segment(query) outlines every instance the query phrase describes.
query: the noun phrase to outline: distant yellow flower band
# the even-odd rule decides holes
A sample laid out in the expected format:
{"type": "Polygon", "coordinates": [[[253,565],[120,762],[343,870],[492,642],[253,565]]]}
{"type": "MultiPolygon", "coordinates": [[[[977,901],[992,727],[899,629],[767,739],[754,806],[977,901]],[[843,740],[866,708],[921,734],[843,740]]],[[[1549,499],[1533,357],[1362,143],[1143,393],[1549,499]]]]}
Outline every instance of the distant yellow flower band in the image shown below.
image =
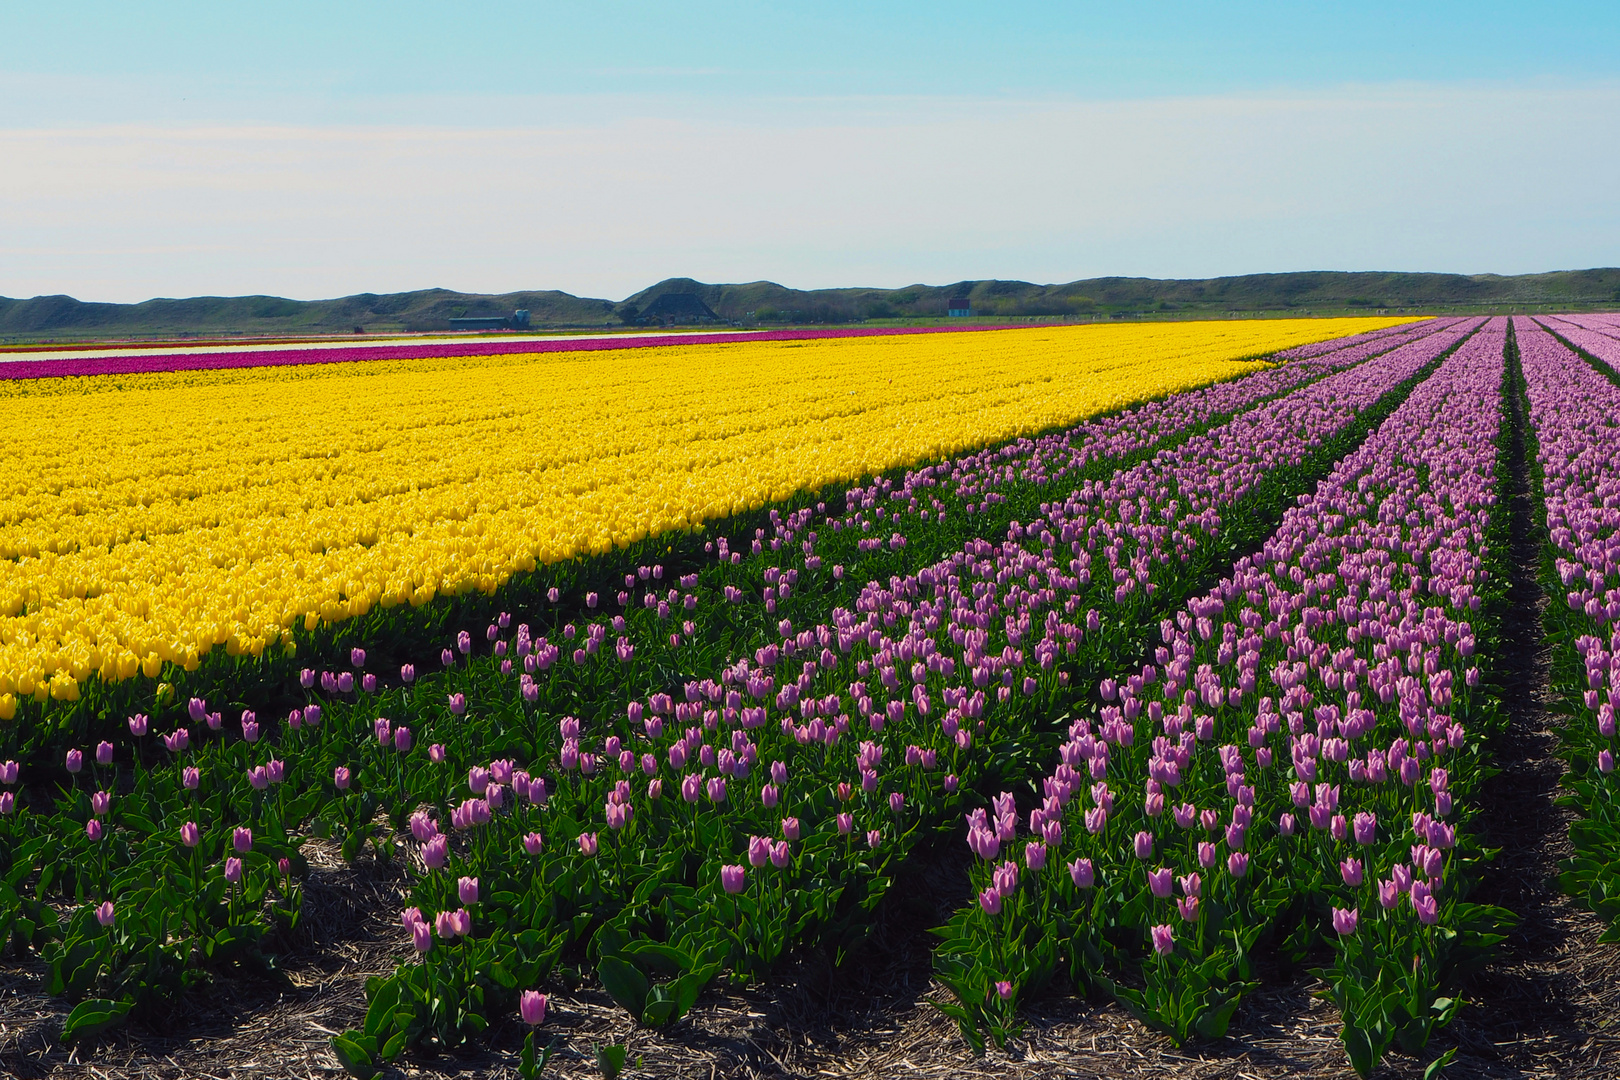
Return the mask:
{"type": "Polygon", "coordinates": [[[0,713],[13,714],[17,694],[75,699],[82,680],[156,676],[165,660],[193,669],[212,647],[257,655],[294,627],[501,585],[517,572],[687,528],[811,489],[971,449],[1238,374],[1247,358],[1408,320],[1381,318],[1142,324],[649,347],[592,352],[445,358],[43,379],[0,383],[0,429],[6,433],[0,482],[0,713]]]}

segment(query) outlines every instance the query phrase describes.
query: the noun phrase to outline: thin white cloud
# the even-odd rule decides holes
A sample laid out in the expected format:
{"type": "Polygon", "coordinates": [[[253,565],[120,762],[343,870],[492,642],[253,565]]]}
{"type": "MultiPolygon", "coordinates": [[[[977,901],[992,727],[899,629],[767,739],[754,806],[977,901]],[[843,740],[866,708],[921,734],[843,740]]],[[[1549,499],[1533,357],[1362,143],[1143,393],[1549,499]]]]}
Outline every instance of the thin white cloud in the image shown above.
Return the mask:
{"type": "Polygon", "coordinates": [[[802,287],[1006,277],[1058,281],[1096,275],[1196,276],[1298,269],[1400,269],[1506,273],[1614,263],[1620,247],[1620,86],[1396,86],[1348,87],[1329,93],[1117,102],[853,99],[750,108],[737,120],[709,110],[683,119],[649,111],[532,127],[209,125],[0,130],[0,296],[66,292],[89,299],[139,300],[154,295],[269,293],[310,297],[444,285],[469,290],[554,288],[615,299],[671,273],[729,282],[767,277],[802,287]]]}

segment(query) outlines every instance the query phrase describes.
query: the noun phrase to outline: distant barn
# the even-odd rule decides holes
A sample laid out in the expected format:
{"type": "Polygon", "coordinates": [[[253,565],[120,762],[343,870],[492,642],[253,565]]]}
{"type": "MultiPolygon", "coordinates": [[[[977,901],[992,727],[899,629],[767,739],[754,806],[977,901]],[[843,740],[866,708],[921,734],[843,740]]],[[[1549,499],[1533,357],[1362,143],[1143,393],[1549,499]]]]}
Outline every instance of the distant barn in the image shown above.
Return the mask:
{"type": "Polygon", "coordinates": [[[452,330],[478,330],[527,329],[530,325],[530,312],[526,309],[519,309],[509,316],[487,316],[452,318],[449,321],[452,330]]]}
{"type": "Polygon", "coordinates": [[[656,298],[640,315],[644,322],[671,325],[687,323],[718,322],[722,321],[699,296],[691,293],[664,293],[656,298]]]}
{"type": "Polygon", "coordinates": [[[971,300],[967,297],[957,297],[949,300],[947,306],[948,317],[971,317],[971,300]]]}

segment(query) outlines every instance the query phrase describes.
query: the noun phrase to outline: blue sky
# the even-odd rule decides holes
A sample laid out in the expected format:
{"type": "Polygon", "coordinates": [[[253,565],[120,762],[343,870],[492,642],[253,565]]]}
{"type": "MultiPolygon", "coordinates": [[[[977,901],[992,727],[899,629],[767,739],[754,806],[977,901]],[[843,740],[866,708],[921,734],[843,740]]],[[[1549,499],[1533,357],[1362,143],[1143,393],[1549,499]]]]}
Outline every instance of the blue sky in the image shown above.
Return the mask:
{"type": "Polygon", "coordinates": [[[765,277],[803,287],[1011,277],[1052,282],[1102,274],[1194,276],[1317,268],[1522,272],[1620,262],[1620,6],[1581,3],[1505,4],[574,4],[93,4],[12,5],[0,43],[0,296],[66,292],[92,300],[253,291],[307,297],[437,286],[474,290],[546,288],[617,298],[668,274],[732,281],[765,277]]]}

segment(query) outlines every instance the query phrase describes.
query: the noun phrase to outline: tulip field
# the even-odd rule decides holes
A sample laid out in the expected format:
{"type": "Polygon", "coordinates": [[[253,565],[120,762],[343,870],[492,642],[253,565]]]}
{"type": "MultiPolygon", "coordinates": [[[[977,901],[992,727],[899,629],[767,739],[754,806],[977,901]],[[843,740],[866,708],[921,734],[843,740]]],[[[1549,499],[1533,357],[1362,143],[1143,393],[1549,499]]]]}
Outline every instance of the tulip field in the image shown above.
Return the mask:
{"type": "Polygon", "coordinates": [[[1275,971],[1309,971],[1352,1071],[1368,1077],[1394,1055],[1444,1068],[1456,1051],[1435,1049],[1522,913],[1478,897],[1493,872],[1490,779],[1504,766],[1504,642],[1531,631],[1509,616],[1511,482],[1529,470],[1555,693],[1568,717],[1559,742],[1573,851],[1557,883],[1620,935],[1615,703],[1620,685],[1620,316],[1168,322],[903,334],[788,333],[605,349],[365,354],[29,367],[0,371],[0,582],[0,966],[70,1009],[56,1039],[87,1054],[239,972],[272,970],[301,929],[315,848],[400,874],[391,969],[366,983],[362,1021],[329,1037],[333,1064],[362,1079],[428,1055],[500,1045],[520,1076],[550,1072],[560,988],[595,985],[641,1030],[668,1030],[725,987],[770,984],[796,955],[851,956],[892,894],[916,889],[923,854],[946,851],[968,884],[932,940],[935,1003],[975,1054],[1019,1040],[1032,1004],[1066,991],[1117,1005],[1174,1046],[1246,1037],[1245,1008],[1275,971]]]}

